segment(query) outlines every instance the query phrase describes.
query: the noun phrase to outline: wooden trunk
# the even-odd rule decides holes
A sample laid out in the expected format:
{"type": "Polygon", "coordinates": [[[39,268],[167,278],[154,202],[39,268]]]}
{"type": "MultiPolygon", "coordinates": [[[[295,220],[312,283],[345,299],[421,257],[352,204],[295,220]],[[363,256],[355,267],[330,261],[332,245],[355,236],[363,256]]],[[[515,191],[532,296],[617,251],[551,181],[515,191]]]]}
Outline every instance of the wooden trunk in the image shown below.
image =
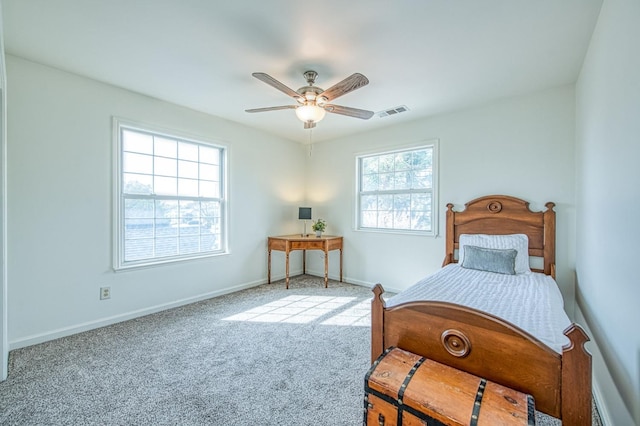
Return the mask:
{"type": "Polygon", "coordinates": [[[533,397],[417,355],[397,348],[390,348],[374,363],[365,378],[365,405],[364,424],[379,426],[408,426],[475,425],[479,426],[520,425],[535,425],[535,409],[533,397]]]}

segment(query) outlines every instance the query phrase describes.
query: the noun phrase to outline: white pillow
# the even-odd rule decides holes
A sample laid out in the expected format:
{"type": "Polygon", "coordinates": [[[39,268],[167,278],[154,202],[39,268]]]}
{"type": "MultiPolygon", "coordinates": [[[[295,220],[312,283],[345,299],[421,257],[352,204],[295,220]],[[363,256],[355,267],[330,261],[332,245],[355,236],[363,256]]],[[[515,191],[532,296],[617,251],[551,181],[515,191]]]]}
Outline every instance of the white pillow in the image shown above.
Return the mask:
{"type": "Polygon", "coordinates": [[[530,272],[529,262],[528,241],[528,236],[524,234],[496,235],[476,234],[461,234],[459,240],[459,259],[458,263],[462,264],[464,257],[464,246],[467,245],[493,249],[515,249],[517,252],[515,263],[515,272],[518,274],[530,272]]]}

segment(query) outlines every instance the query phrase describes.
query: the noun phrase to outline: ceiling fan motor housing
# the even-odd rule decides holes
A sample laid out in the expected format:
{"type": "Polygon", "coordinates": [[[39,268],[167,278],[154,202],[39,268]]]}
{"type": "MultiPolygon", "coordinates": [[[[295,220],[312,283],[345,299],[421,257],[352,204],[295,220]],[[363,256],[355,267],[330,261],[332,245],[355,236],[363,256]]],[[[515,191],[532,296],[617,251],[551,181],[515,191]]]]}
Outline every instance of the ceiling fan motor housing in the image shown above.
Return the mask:
{"type": "Polygon", "coordinates": [[[312,70],[308,70],[303,73],[303,75],[306,80],[308,85],[313,85],[318,75],[317,72],[316,72],[312,70]]]}

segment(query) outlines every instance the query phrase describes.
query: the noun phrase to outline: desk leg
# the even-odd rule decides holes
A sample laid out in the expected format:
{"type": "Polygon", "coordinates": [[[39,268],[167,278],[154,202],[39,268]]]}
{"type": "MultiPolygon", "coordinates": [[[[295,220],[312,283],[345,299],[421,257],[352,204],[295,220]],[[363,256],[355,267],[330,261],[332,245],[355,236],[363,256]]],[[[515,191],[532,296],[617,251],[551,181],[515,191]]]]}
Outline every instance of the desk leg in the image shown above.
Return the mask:
{"type": "Polygon", "coordinates": [[[306,274],[306,250],[302,250],[303,264],[303,275],[306,274]]]}
{"type": "Polygon", "coordinates": [[[344,249],[340,248],[340,282],[343,282],[343,250],[344,249]]]}
{"type": "Polygon", "coordinates": [[[271,280],[271,251],[269,248],[268,253],[268,284],[270,284],[271,280]]]}
{"type": "Polygon", "coordinates": [[[325,251],[325,276],[324,274],[325,288],[329,287],[328,286],[328,256],[329,252],[327,251],[325,251]]]}
{"type": "Polygon", "coordinates": [[[286,276],[286,280],[285,278],[286,284],[286,289],[290,288],[289,287],[289,251],[286,251],[286,272],[285,270],[286,276]]]}

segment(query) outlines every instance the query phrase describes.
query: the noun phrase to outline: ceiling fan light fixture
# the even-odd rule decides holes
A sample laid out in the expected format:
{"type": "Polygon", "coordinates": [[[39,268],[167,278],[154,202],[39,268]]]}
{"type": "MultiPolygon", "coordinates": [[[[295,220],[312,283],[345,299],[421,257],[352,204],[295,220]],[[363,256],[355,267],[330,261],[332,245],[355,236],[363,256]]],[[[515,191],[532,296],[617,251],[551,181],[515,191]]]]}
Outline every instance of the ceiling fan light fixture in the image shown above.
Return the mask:
{"type": "Polygon", "coordinates": [[[301,121],[306,122],[311,122],[316,123],[320,121],[325,117],[326,111],[322,108],[314,104],[307,103],[307,104],[297,107],[295,111],[297,116],[301,121]]]}

